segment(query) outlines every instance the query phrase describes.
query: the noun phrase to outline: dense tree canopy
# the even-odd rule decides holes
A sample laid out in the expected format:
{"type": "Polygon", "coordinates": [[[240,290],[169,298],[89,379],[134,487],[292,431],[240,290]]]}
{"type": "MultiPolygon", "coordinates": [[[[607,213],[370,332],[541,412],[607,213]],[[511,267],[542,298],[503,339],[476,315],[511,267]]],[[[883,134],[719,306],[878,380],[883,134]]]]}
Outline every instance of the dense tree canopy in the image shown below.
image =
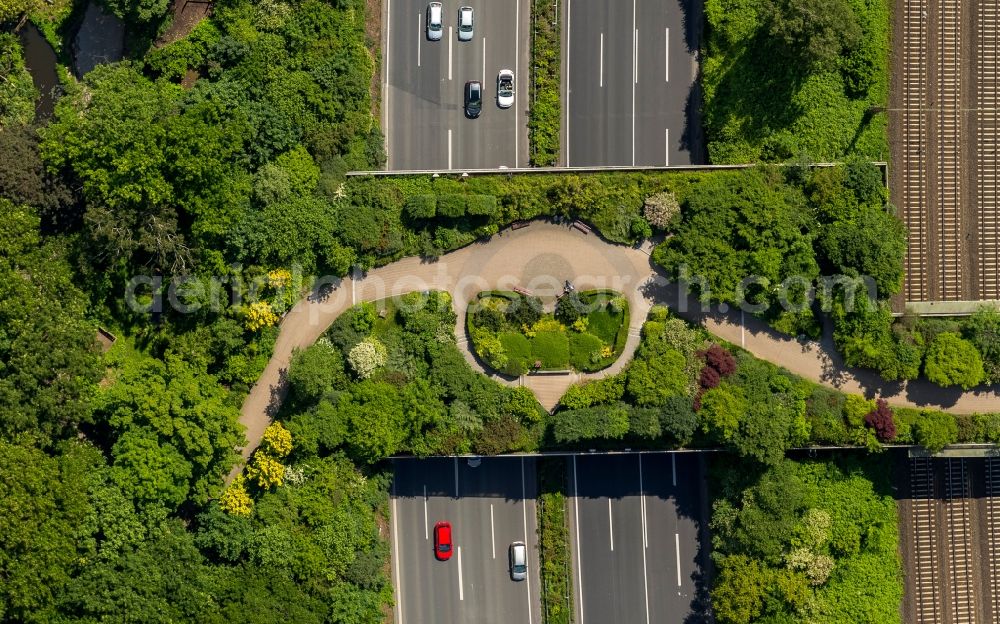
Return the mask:
{"type": "Polygon", "coordinates": [[[15,206],[0,198],[0,218],[4,225],[0,230],[0,409],[4,413],[0,423],[0,434],[9,438],[23,432],[36,436],[43,445],[71,433],[77,425],[90,420],[91,402],[100,373],[95,326],[86,320],[87,302],[75,283],[59,241],[42,239],[39,232],[39,220],[32,210],[15,206]]]}

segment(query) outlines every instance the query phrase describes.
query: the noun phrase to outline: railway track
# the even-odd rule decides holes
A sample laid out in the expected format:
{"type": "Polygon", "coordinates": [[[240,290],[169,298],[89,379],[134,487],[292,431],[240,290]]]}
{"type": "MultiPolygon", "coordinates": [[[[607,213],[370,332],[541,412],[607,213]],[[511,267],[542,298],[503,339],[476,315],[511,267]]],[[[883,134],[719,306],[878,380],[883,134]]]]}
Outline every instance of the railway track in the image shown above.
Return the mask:
{"type": "Polygon", "coordinates": [[[990,603],[992,621],[1000,621],[1000,459],[986,458],[986,494],[985,505],[987,525],[987,541],[989,560],[986,567],[989,577],[989,585],[990,603]]]}
{"type": "Polygon", "coordinates": [[[961,109],[961,2],[955,1],[938,2],[938,45],[936,87],[935,95],[937,144],[936,154],[937,218],[936,236],[937,242],[937,283],[940,300],[956,300],[962,298],[962,252],[960,203],[962,126],[961,109]]]}
{"type": "Polygon", "coordinates": [[[936,501],[934,497],[934,476],[931,458],[910,458],[910,476],[913,541],[914,547],[914,576],[916,615],[916,624],[935,624],[941,621],[941,603],[939,595],[937,545],[936,501]]]}
{"type": "Polygon", "coordinates": [[[1000,212],[997,194],[998,176],[1000,165],[997,152],[1000,139],[998,135],[1000,99],[997,94],[1000,89],[1000,12],[1000,0],[979,0],[977,22],[977,143],[977,157],[978,241],[979,296],[983,299],[1000,299],[1000,285],[998,275],[1000,271],[1000,212]]]}
{"type": "Polygon", "coordinates": [[[974,624],[976,620],[974,592],[972,551],[973,545],[972,527],[970,519],[971,489],[964,459],[949,458],[947,464],[945,505],[948,521],[947,531],[950,601],[951,613],[948,621],[957,624],[974,624]]]}
{"type": "Polygon", "coordinates": [[[926,270],[927,264],[927,193],[925,141],[928,130],[925,113],[927,72],[926,61],[927,39],[927,0],[905,0],[903,47],[905,69],[902,82],[903,94],[903,152],[902,175],[906,224],[910,234],[907,258],[906,299],[912,301],[923,301],[928,299],[926,270]]]}

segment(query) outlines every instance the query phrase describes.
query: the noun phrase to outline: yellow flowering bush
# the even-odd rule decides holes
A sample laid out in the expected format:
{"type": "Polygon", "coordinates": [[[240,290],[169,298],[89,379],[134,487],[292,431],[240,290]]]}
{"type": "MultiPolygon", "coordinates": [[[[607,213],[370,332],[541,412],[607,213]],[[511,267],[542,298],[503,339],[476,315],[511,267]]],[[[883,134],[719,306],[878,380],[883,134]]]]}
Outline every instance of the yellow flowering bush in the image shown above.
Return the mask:
{"type": "Polygon", "coordinates": [[[225,491],[221,497],[219,503],[222,510],[230,515],[246,517],[252,514],[254,504],[246,488],[246,480],[243,475],[239,475],[225,491]]]}
{"type": "Polygon", "coordinates": [[[257,331],[261,329],[275,325],[279,321],[278,317],[274,312],[269,302],[265,301],[259,301],[250,304],[245,310],[245,316],[246,328],[250,331],[257,331]]]}
{"type": "Polygon", "coordinates": [[[269,454],[279,458],[285,457],[292,451],[292,438],[291,434],[281,423],[276,421],[266,428],[263,435],[263,446],[269,454]]]}
{"type": "Polygon", "coordinates": [[[247,470],[247,474],[250,479],[256,481],[257,485],[263,489],[269,489],[274,486],[279,486],[283,484],[285,466],[280,462],[266,453],[262,452],[258,452],[254,456],[253,460],[247,470]]]}

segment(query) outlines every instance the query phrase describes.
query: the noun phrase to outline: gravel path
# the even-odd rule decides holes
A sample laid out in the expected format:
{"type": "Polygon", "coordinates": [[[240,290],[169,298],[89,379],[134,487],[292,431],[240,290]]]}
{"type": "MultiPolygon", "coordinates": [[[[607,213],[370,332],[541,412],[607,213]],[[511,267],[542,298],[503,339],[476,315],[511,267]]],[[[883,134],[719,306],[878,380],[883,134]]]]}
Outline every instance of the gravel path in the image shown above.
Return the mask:
{"type": "MultiPolygon", "coordinates": [[[[245,460],[254,451],[287,391],[286,373],[293,350],[313,344],[342,312],[359,301],[376,300],[420,290],[448,290],[452,295],[457,318],[455,331],[458,344],[474,367],[488,374],[470,351],[463,323],[468,302],[480,290],[522,287],[541,297],[554,297],[568,278],[578,289],[609,288],[623,293],[630,301],[630,337],[622,357],[608,369],[591,375],[563,375],[565,388],[576,380],[614,374],[627,364],[639,343],[639,330],[653,302],[666,304],[680,316],[705,326],[711,333],[803,377],[849,392],[881,396],[894,405],[946,409],[958,412],[992,411],[1000,408],[1000,397],[995,390],[963,392],[943,389],[925,381],[902,384],[884,382],[873,373],[846,368],[833,345],[829,327],[821,341],[800,341],[778,334],[752,316],[716,308],[706,310],[655,271],[649,256],[649,246],[634,248],[606,243],[595,234],[585,234],[566,226],[537,222],[517,231],[507,230],[490,239],[445,255],[433,262],[413,256],[374,270],[359,279],[345,278],[322,300],[312,297],[301,300],[283,319],[271,359],[242,406],[240,421],[245,427],[248,443],[241,451],[245,460]]],[[[545,380],[547,408],[552,406],[552,379],[545,380]]],[[[508,384],[520,383],[491,374],[493,378],[508,384]]],[[[235,466],[230,479],[243,468],[235,466]]]]}

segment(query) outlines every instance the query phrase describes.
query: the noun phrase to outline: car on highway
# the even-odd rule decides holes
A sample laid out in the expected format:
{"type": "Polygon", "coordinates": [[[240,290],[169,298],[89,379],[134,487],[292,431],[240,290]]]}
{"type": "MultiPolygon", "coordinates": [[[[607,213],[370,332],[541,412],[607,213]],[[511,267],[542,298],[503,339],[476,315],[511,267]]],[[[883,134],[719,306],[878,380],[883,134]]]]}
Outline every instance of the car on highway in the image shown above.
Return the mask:
{"type": "Polygon", "coordinates": [[[440,521],[435,524],[434,529],[434,545],[435,555],[440,561],[445,561],[451,558],[453,549],[452,538],[452,528],[450,523],[446,521],[440,521]]]}
{"type": "Polygon", "coordinates": [[[526,547],[524,543],[519,541],[514,541],[509,548],[509,553],[510,575],[512,580],[517,581],[525,580],[527,573],[527,558],[526,547]]]}
{"type": "Polygon", "coordinates": [[[460,41],[470,41],[473,37],[473,7],[464,6],[459,9],[458,20],[458,37],[460,41]]]}
{"type": "Polygon", "coordinates": [[[443,11],[441,2],[430,2],[426,12],[426,35],[429,41],[435,41],[441,40],[443,31],[442,20],[442,13],[443,11]]]}
{"type": "Polygon", "coordinates": [[[465,113],[468,118],[478,118],[482,109],[482,99],[483,95],[482,84],[478,81],[468,81],[465,85],[465,90],[464,103],[465,113]]]}
{"type": "Polygon", "coordinates": [[[514,102],[514,74],[512,70],[508,69],[501,69],[497,78],[497,103],[500,108],[508,108],[512,106],[514,102]]]}

